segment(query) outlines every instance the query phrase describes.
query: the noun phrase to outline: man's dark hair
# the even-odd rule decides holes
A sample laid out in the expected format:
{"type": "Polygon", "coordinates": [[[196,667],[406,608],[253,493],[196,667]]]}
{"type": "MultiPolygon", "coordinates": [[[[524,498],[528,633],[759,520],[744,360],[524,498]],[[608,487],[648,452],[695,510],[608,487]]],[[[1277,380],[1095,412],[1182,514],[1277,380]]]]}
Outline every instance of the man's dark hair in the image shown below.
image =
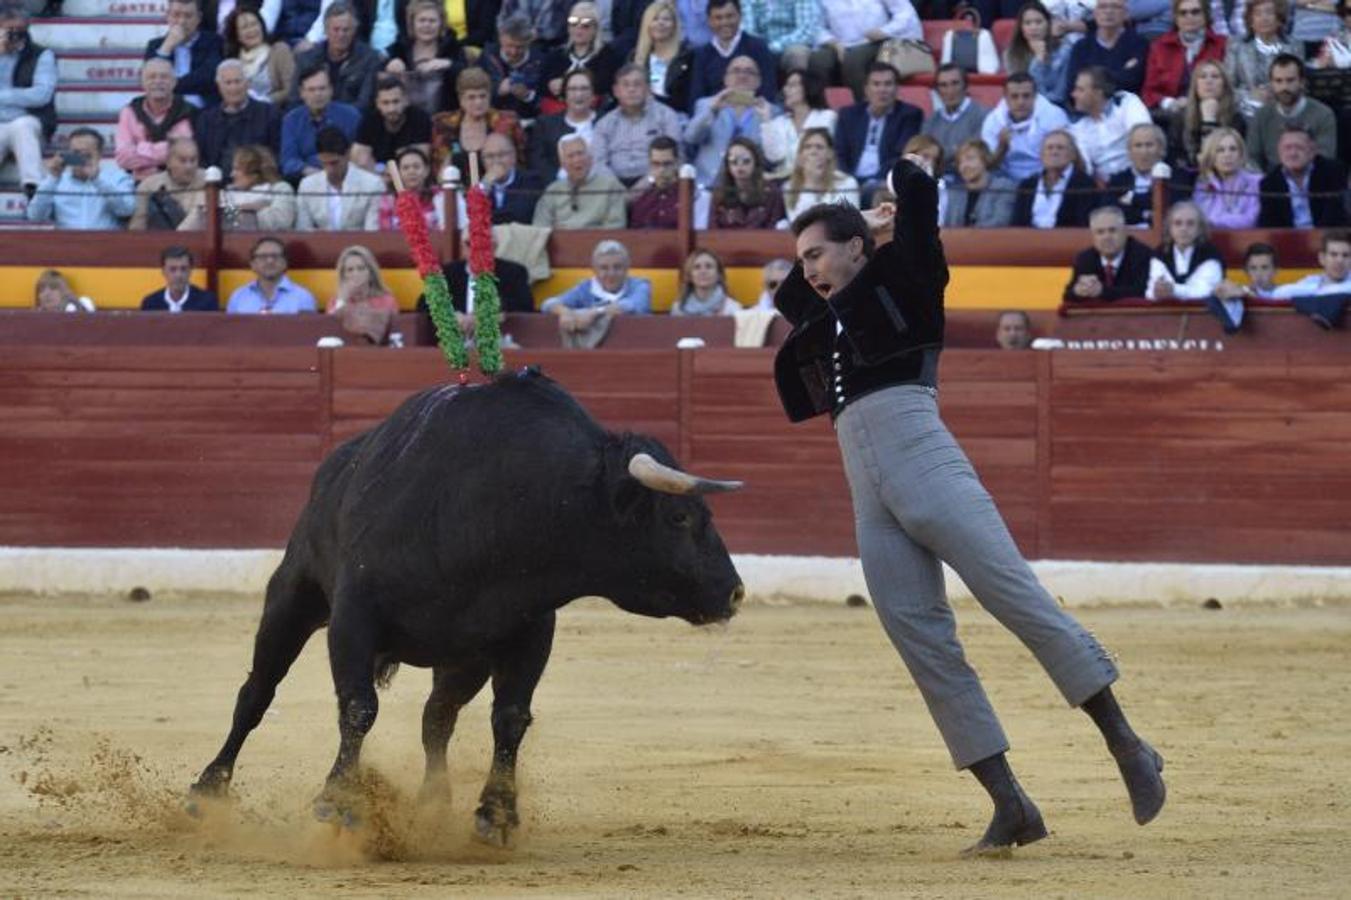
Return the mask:
{"type": "Polygon", "coordinates": [[[1312,142],[1316,144],[1317,142],[1311,130],[1305,125],[1299,122],[1291,121],[1285,123],[1281,130],[1281,135],[1290,134],[1298,134],[1302,135],[1312,142]]]}
{"type": "Polygon", "coordinates": [[[584,68],[578,68],[566,73],[563,77],[561,88],[561,93],[566,94],[569,85],[571,81],[577,78],[582,78],[587,81],[594,93],[596,89],[596,80],[595,75],[590,69],[584,68]]]}
{"type": "Polygon", "coordinates": [[[360,26],[362,20],[354,4],[343,0],[334,0],[334,2],[326,9],[322,18],[325,24],[332,19],[342,15],[349,15],[360,26]]]}
{"type": "Polygon", "coordinates": [[[190,266],[195,265],[195,259],[191,250],[187,246],[176,244],[164,247],[160,254],[160,261],[161,267],[171,259],[175,259],[186,258],[190,266]]]}
{"type": "Polygon", "coordinates": [[[103,135],[98,131],[89,127],[78,127],[70,132],[68,140],[80,137],[88,137],[94,139],[101,153],[105,146],[105,141],[103,135]]]}
{"type": "Polygon", "coordinates": [[[284,260],[286,257],[286,247],[283,241],[279,238],[275,236],[264,236],[257,239],[252,245],[250,249],[249,255],[251,259],[255,256],[258,250],[263,246],[269,244],[276,245],[281,251],[284,260]]]}
{"type": "Polygon", "coordinates": [[[875,60],[866,68],[865,80],[874,73],[884,73],[889,74],[898,84],[900,81],[900,75],[897,69],[890,64],[879,60],[875,60]]]}
{"type": "Polygon", "coordinates": [[[795,218],[790,227],[795,237],[799,236],[810,227],[818,223],[823,224],[827,240],[837,243],[845,243],[855,237],[861,238],[863,242],[863,252],[866,257],[871,257],[875,249],[875,242],[870,228],[859,210],[851,204],[841,203],[820,203],[811,207],[795,218]]]}
{"type": "Polygon", "coordinates": [[[1104,98],[1111,98],[1116,90],[1115,81],[1110,71],[1104,66],[1095,65],[1082,68],[1076,77],[1089,76],[1092,86],[1101,92],[1104,98]]]}
{"type": "Polygon", "coordinates": [[[297,76],[296,85],[303,86],[305,82],[317,74],[322,73],[331,79],[326,61],[322,59],[318,59],[300,69],[297,76]]]}
{"type": "Polygon", "coordinates": [[[955,63],[947,63],[940,66],[936,71],[936,76],[941,75],[947,72],[956,72],[960,77],[962,86],[964,90],[968,87],[968,78],[966,70],[960,65],[955,63]]]}
{"type": "Polygon", "coordinates": [[[1035,81],[1031,74],[1025,71],[1009,74],[1005,82],[1006,90],[1009,85],[1020,84],[1033,84],[1035,87],[1035,81]]]}
{"type": "Polygon", "coordinates": [[[1032,327],[1030,316],[1025,310],[1019,310],[1007,309],[1000,312],[996,319],[996,324],[1000,323],[1005,316],[1017,316],[1021,318],[1025,327],[1030,331],[1032,327]]]}
{"type": "Polygon", "coordinates": [[[1341,229],[1328,230],[1323,233],[1320,245],[1320,252],[1326,252],[1331,244],[1335,243],[1339,243],[1351,245],[1351,230],[1341,229]]]}
{"type": "Polygon", "coordinates": [[[649,153],[655,150],[660,151],[664,151],[668,150],[674,153],[678,161],[680,157],[678,144],[674,139],[666,135],[659,135],[653,138],[649,145],[649,153]]]}
{"type": "Polygon", "coordinates": [[[180,5],[191,5],[195,7],[200,16],[203,14],[203,8],[201,0],[168,0],[169,3],[180,5]]]}
{"type": "Polygon", "coordinates": [[[376,81],[375,89],[375,93],[378,94],[382,92],[396,89],[402,91],[406,90],[403,80],[398,75],[390,74],[381,74],[376,81]]]}
{"type": "Polygon", "coordinates": [[[647,71],[644,67],[632,62],[628,62],[621,66],[614,74],[614,82],[618,82],[621,79],[631,74],[637,73],[643,76],[645,87],[647,84],[647,71]]]}
{"type": "Polygon", "coordinates": [[[350,149],[351,143],[346,134],[340,129],[334,126],[325,126],[318,133],[316,137],[316,154],[328,153],[346,156],[350,149]]]}
{"type": "Polygon", "coordinates": [[[1268,68],[1268,74],[1277,67],[1286,67],[1293,66],[1297,68],[1300,79],[1304,79],[1306,73],[1305,64],[1299,57],[1289,53],[1280,53],[1273,59],[1268,68]]]}
{"type": "Polygon", "coordinates": [[[1270,256],[1273,262],[1273,266],[1277,264],[1277,254],[1275,249],[1272,245],[1262,242],[1255,242],[1247,247],[1244,254],[1243,263],[1245,267],[1255,256],[1270,256]]]}
{"type": "Polygon", "coordinates": [[[706,10],[706,14],[710,15],[714,9],[720,8],[728,5],[732,5],[736,7],[739,13],[742,11],[740,0],[708,0],[706,10]]]}

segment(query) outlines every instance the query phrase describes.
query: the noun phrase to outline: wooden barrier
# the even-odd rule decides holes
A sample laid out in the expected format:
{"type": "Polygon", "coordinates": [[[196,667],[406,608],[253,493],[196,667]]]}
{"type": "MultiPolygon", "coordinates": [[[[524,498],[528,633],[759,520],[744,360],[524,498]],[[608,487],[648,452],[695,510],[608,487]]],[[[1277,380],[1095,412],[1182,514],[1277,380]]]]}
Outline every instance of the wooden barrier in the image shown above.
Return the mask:
{"type": "MultiPolygon", "coordinates": [[[[940,402],[946,419],[999,504],[1023,552],[1041,558],[1349,564],[1351,480],[1344,449],[1351,435],[1351,355],[1314,350],[1207,353],[1069,352],[1050,354],[948,350],[942,360],[940,402]]],[[[447,381],[448,371],[436,350],[116,346],[8,345],[0,360],[0,545],[248,547],[282,545],[305,498],[314,468],[328,448],[377,422],[414,390],[447,381]]],[[[747,491],[712,498],[720,528],[734,552],[852,555],[852,515],[830,424],[825,418],[793,427],[781,415],[771,382],[772,350],[524,351],[508,352],[509,366],[535,364],[565,385],[608,427],[643,431],[663,440],[692,471],[748,480],[747,491]]]]}

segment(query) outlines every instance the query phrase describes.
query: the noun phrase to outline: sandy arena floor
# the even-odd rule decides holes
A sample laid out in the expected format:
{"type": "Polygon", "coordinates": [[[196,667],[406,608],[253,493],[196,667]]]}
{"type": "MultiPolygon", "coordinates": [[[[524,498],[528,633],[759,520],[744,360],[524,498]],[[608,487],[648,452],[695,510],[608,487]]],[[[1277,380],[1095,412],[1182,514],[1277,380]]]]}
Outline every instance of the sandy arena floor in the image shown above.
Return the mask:
{"type": "Polygon", "coordinates": [[[972,779],[954,774],[920,700],[869,609],[752,605],[730,627],[712,630],[635,618],[594,600],[566,609],[522,755],[522,831],[515,851],[494,851],[469,841],[470,816],[488,761],[487,693],[464,712],[452,748],[453,801],[448,812],[420,810],[412,800],[422,768],[418,724],[429,673],[405,667],[387,693],[364,760],[387,781],[379,818],[362,833],[338,832],[311,819],[308,807],[336,750],[334,710],[323,640],[312,640],[239,760],[233,804],[196,823],[179,812],[183,790],[218,748],[247,662],[260,601],[158,598],[145,602],[0,599],[0,895],[116,894],[139,897],[352,895],[357,896],[1174,897],[1178,896],[1323,897],[1351,895],[1351,607],[1085,609],[1080,616],[1119,655],[1126,675],[1119,692],[1137,723],[1167,757],[1170,802],[1159,820],[1144,830],[1133,824],[1118,776],[1086,716],[1065,710],[1031,657],[981,611],[962,606],[963,636],[1014,741],[1012,760],[1054,834],[1005,860],[961,861],[955,855],[985,827],[986,801],[972,779]]]}

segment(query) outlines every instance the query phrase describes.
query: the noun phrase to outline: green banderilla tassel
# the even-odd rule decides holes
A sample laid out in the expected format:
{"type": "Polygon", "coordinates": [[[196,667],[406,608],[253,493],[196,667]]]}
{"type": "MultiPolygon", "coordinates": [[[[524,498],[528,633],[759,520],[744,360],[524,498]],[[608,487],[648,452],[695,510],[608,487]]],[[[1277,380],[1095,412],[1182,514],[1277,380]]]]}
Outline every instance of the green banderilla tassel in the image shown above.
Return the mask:
{"type": "Polygon", "coordinates": [[[432,320],[436,329],[439,345],[445,357],[454,369],[463,370],[468,367],[468,354],[466,349],[464,336],[460,329],[452,303],[449,287],[442,272],[433,272],[424,277],[424,294],[432,320]]]}
{"type": "Polygon", "coordinates": [[[473,277],[474,290],[475,344],[478,353],[480,370],[486,375],[493,375],[502,370],[503,364],[499,316],[501,307],[497,279],[494,273],[479,273],[473,277]]]}

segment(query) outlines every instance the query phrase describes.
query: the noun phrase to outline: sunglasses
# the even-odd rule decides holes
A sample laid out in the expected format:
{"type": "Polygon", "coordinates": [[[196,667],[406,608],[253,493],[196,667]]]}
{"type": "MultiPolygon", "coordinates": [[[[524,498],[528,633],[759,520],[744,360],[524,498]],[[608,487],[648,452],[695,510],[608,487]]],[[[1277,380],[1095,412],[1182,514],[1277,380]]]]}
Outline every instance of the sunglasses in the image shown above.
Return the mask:
{"type": "Polygon", "coordinates": [[[571,16],[567,20],[567,25],[572,26],[594,27],[597,23],[596,18],[571,16]]]}

